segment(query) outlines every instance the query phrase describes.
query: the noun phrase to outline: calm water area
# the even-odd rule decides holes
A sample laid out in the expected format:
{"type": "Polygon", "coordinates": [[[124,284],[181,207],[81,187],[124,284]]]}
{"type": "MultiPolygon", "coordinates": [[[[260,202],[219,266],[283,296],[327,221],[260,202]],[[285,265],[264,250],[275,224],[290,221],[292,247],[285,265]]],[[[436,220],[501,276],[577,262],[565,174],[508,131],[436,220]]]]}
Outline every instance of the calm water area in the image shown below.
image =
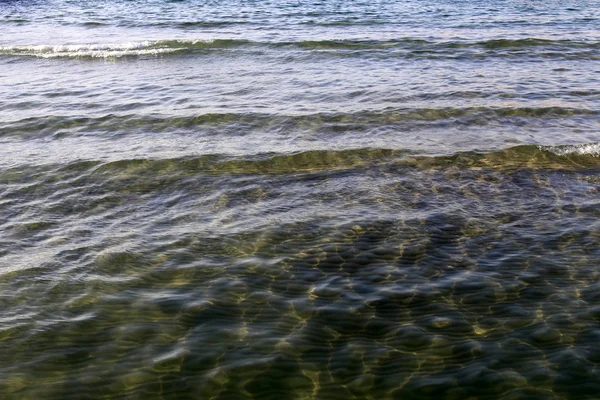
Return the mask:
{"type": "Polygon", "coordinates": [[[0,0],[0,399],[341,399],[600,400],[600,2],[581,0],[415,0],[333,1],[0,0]]]}

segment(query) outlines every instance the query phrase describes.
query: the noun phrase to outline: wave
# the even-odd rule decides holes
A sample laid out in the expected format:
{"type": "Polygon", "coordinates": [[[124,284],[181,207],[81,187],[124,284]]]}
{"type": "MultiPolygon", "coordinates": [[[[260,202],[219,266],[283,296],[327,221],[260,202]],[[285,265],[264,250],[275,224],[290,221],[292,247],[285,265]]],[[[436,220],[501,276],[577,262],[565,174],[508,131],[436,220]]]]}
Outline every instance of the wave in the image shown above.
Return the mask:
{"type": "Polygon", "coordinates": [[[61,57],[70,58],[119,58],[127,56],[159,55],[178,51],[180,49],[165,47],[154,47],[155,42],[146,41],[134,42],[107,44],[82,44],[60,45],[43,45],[21,46],[8,46],[0,47],[0,55],[9,56],[24,56],[44,58],[57,58],[61,57]]]}
{"type": "Polygon", "coordinates": [[[462,49],[490,49],[533,48],[537,47],[558,48],[600,49],[600,42],[586,42],[566,40],[550,40],[534,38],[512,39],[494,39],[483,41],[452,40],[450,41],[435,41],[407,38],[403,39],[394,39],[385,41],[367,40],[330,40],[310,41],[279,43],[283,46],[296,45],[302,47],[320,49],[395,49],[418,49],[423,50],[462,49]]]}
{"type": "Polygon", "coordinates": [[[29,20],[21,18],[16,18],[12,19],[8,18],[10,19],[5,19],[1,21],[0,22],[0,23],[11,24],[20,24],[18,25],[24,24],[30,22],[29,20]]]}
{"type": "Polygon", "coordinates": [[[110,26],[110,24],[108,23],[99,22],[95,21],[87,21],[89,22],[85,22],[81,23],[82,26],[90,28],[110,26]]]}
{"type": "Polygon", "coordinates": [[[551,152],[559,156],[566,157],[573,155],[577,156],[581,156],[600,157],[600,143],[588,143],[584,144],[561,146],[540,146],[540,150],[545,151],[551,152]]]}
{"type": "Polygon", "coordinates": [[[521,145],[497,151],[485,152],[472,151],[468,152],[460,152],[449,156],[421,157],[415,157],[410,164],[418,168],[439,169],[488,170],[509,172],[522,169],[535,170],[577,170],[596,169],[600,168],[600,143],[586,143],[588,144],[564,145],[550,145],[546,146],[532,145],[521,145]]]}
{"type": "Polygon", "coordinates": [[[346,171],[382,169],[394,173],[408,173],[412,170],[463,172],[513,173],[520,170],[537,171],[598,171],[600,167],[600,143],[589,143],[585,144],[550,146],[522,145],[489,152],[470,151],[439,155],[404,149],[362,148],[342,150],[309,150],[290,153],[265,153],[242,156],[236,156],[225,154],[212,154],[164,159],[145,158],[125,159],[110,161],[78,160],[67,164],[49,165],[37,165],[31,164],[10,168],[0,174],[0,182],[8,183],[23,176],[42,174],[54,169],[79,175],[102,176],[140,176],[148,174],[173,178],[180,174],[235,175],[272,175],[291,174],[338,173],[346,171]]]}
{"type": "Polygon", "coordinates": [[[162,41],[140,41],[120,43],[88,44],[44,45],[20,46],[8,46],[0,47],[0,55],[7,56],[27,56],[45,58],[56,58],[60,57],[71,58],[111,58],[132,57],[150,55],[156,55],[187,52],[195,50],[210,49],[223,49],[245,45],[251,43],[243,40],[218,40],[208,41],[196,40],[192,41],[172,40],[164,40],[162,41]]]}
{"type": "Polygon", "coordinates": [[[251,25],[255,23],[248,21],[236,20],[238,21],[190,21],[177,23],[176,26],[183,29],[194,28],[213,28],[234,26],[243,25],[251,25]]]}
{"type": "MultiPolygon", "coordinates": [[[[320,40],[269,42],[229,39],[201,40],[151,40],[121,43],[8,46],[0,47],[0,56],[23,56],[47,58],[116,58],[155,55],[185,54],[209,50],[244,48],[255,48],[290,49],[338,53],[367,52],[383,53],[399,57],[424,57],[428,58],[443,57],[487,57],[500,56],[543,57],[599,59],[600,42],[581,42],[566,40],[551,40],[528,38],[512,40],[506,39],[498,39],[476,42],[461,40],[439,42],[408,38],[382,41],[374,40],[320,40]],[[523,53],[523,49],[536,50],[523,53]]],[[[191,27],[198,23],[190,23],[191,27]]]]}
{"type": "Polygon", "coordinates": [[[97,172],[127,169],[138,172],[146,169],[150,171],[179,169],[218,174],[266,174],[309,173],[372,168],[378,166],[396,169],[409,168],[432,170],[482,170],[511,172],[519,169],[536,170],[580,170],[600,168],[600,142],[586,144],[550,146],[522,145],[496,151],[486,152],[469,151],[446,155],[432,155],[406,149],[387,149],[367,148],[336,151],[326,150],[312,150],[289,154],[271,153],[240,157],[233,157],[225,155],[213,155],[162,160],[125,160],[106,163],[94,167],[97,172]]]}
{"type": "Polygon", "coordinates": [[[131,133],[174,132],[196,131],[200,128],[230,128],[237,131],[240,126],[246,131],[253,129],[275,132],[301,130],[328,130],[339,134],[344,132],[371,129],[378,126],[395,127],[407,130],[439,123],[447,127],[451,125],[462,126],[484,126],[494,122],[511,123],[518,123],[524,120],[542,120],[578,118],[597,118],[600,114],[599,110],[579,108],[551,107],[469,107],[460,108],[388,109],[380,112],[324,113],[301,115],[285,115],[250,113],[216,113],[185,117],[162,117],[142,116],[138,114],[124,115],[108,115],[97,117],[50,116],[0,122],[0,136],[45,137],[56,135],[87,134],[94,133],[127,135],[131,133]]]}

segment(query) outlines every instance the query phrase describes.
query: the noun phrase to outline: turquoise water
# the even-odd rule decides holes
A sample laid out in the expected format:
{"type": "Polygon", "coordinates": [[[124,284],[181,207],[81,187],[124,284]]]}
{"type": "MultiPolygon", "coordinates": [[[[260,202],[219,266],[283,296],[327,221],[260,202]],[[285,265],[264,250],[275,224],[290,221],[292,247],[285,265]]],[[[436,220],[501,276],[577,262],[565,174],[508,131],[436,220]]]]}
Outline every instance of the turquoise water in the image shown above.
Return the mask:
{"type": "Polygon", "coordinates": [[[600,399],[600,4],[592,1],[378,1],[374,2],[208,1],[20,1],[0,1],[0,399],[600,399]]]}

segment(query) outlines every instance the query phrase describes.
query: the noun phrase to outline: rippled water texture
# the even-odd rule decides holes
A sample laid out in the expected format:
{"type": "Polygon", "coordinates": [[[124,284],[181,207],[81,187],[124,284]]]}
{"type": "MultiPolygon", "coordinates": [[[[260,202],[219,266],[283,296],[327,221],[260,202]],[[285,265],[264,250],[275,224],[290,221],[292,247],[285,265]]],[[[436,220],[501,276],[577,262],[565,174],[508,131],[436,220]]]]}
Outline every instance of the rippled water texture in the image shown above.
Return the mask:
{"type": "Polygon", "coordinates": [[[593,1],[346,1],[316,2],[256,1],[4,1],[0,1],[0,399],[600,399],[600,5],[593,1]]]}

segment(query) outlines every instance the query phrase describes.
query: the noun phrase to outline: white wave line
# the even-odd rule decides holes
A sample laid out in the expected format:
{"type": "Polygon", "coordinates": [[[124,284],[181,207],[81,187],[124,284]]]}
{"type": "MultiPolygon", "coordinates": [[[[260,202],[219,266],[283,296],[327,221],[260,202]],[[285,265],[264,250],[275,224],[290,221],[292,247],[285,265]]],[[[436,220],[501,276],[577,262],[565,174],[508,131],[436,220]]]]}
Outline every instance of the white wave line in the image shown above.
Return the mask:
{"type": "Polygon", "coordinates": [[[540,146],[539,148],[544,151],[548,151],[560,156],[575,155],[586,155],[596,157],[600,157],[600,143],[588,143],[590,144],[585,144],[565,146],[540,146]]]}
{"type": "Polygon", "coordinates": [[[19,52],[60,53],[68,52],[70,53],[77,52],[100,51],[123,51],[143,49],[153,45],[157,42],[149,41],[142,41],[138,42],[117,43],[103,44],[83,44],[61,45],[41,45],[19,46],[10,46],[0,47],[0,51],[5,52],[19,52]]]}

